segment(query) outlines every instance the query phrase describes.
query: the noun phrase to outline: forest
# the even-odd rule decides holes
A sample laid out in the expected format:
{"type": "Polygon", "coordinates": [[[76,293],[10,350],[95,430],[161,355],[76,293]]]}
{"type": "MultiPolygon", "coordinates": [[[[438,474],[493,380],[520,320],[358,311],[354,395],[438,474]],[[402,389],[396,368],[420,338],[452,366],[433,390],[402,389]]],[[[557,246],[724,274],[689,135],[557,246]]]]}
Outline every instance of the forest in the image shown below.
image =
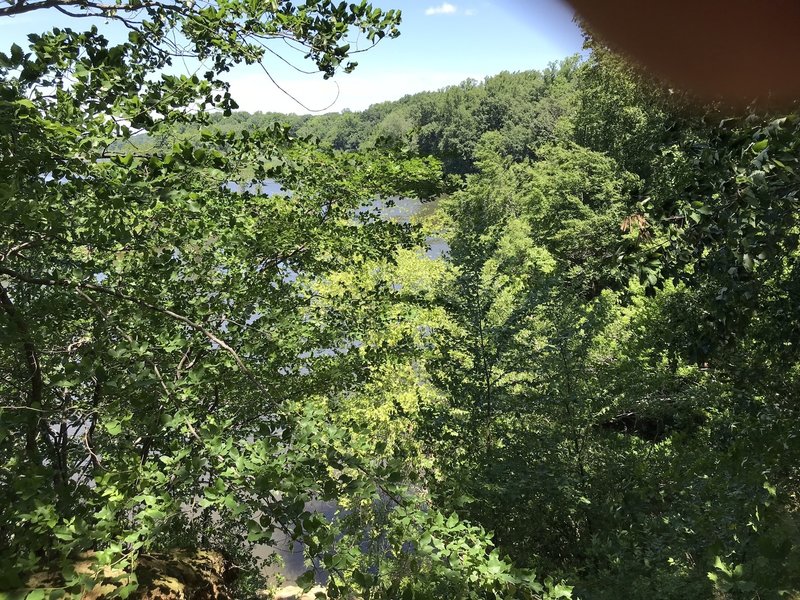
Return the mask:
{"type": "Polygon", "coordinates": [[[402,28],[398,11],[325,0],[296,4],[271,0],[199,2],[120,0],[113,9],[93,0],[28,0],[0,7],[0,18],[57,7],[76,17],[69,28],[31,32],[27,49],[15,44],[0,53],[0,598],[271,598],[276,554],[255,551],[277,545],[277,535],[302,544],[308,570],[295,582],[306,590],[321,582],[329,598],[397,599],[778,600],[800,598],[800,325],[800,174],[800,117],[795,106],[779,110],[699,101],[651,77],[586,30],[586,52],[537,71],[507,72],[351,112],[307,116],[238,112],[224,75],[235,65],[265,60],[265,41],[288,38],[307,49],[307,61],[328,76],[352,70],[350,36],[390,44],[402,28]],[[200,595],[172,595],[151,565],[202,554],[223,557],[226,576],[200,595]],[[166,70],[181,52],[210,64],[205,75],[172,75],[166,70]],[[419,199],[424,209],[403,219],[386,216],[401,198],[419,199]],[[109,19],[125,25],[127,38],[112,42],[102,29],[109,19]],[[144,595],[151,587],[166,587],[163,596],[144,595]],[[446,251],[427,252],[440,239],[446,251]]]}

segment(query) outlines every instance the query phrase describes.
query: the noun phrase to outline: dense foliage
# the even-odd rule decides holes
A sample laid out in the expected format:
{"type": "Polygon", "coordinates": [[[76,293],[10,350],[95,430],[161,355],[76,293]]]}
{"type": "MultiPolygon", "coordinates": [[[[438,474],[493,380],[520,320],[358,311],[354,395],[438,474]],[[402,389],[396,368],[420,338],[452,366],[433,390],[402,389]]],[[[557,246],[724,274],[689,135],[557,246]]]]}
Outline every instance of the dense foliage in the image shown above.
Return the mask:
{"type": "Polygon", "coordinates": [[[329,75],[349,57],[348,34],[359,31],[369,41],[396,35],[400,15],[359,4],[250,2],[101,4],[63,2],[17,3],[0,11],[0,17],[50,7],[91,19],[120,21],[128,36],[115,42],[94,26],[32,34],[27,50],[15,44],[0,59],[0,398],[0,588],[31,598],[81,596],[103,579],[122,598],[135,591],[137,557],[178,548],[216,548],[240,569],[238,596],[248,597],[262,585],[252,547],[275,543],[274,532],[304,542],[308,555],[327,571],[330,595],[353,591],[376,597],[482,597],[510,589],[529,598],[547,593],[530,572],[516,571],[494,549],[486,530],[433,508],[415,479],[421,451],[413,436],[415,357],[424,346],[418,316],[397,310],[396,254],[423,241],[413,227],[382,220],[372,202],[400,193],[422,197],[437,189],[439,162],[375,152],[349,156],[294,139],[281,127],[235,133],[205,129],[211,111],[235,108],[221,76],[237,62],[261,60],[271,38],[301,44],[322,71],[329,75]],[[202,77],[168,74],[175,55],[194,57],[212,65],[202,77]],[[341,517],[330,523],[314,508],[321,501],[337,501],[341,517]],[[161,144],[147,151],[130,140],[142,130],[161,144]],[[189,124],[198,132],[193,139],[170,138],[177,127],[189,124]],[[387,420],[386,406],[403,406],[407,416],[387,420]]]}
{"type": "MultiPolygon", "coordinates": [[[[591,40],[587,60],[567,59],[540,72],[508,73],[351,112],[314,117],[235,113],[221,76],[235,62],[263,59],[263,41],[287,35],[309,46],[309,55],[327,75],[348,60],[347,32],[360,27],[370,41],[395,34],[399,15],[359,5],[230,2],[211,6],[147,4],[145,21],[126,18],[129,40],[113,44],[98,31],[54,30],[0,56],[0,554],[0,586],[36,599],[82,593],[114,567],[120,597],[134,592],[137,556],[179,548],[218,548],[242,569],[237,595],[248,598],[262,584],[253,546],[274,543],[276,530],[304,543],[307,557],[329,574],[328,592],[375,598],[791,598],[800,594],[798,392],[800,281],[797,269],[800,117],[702,107],[650,80],[591,40]],[[420,225],[384,218],[376,198],[433,196],[447,190],[420,225]],[[170,64],[176,28],[189,42],[183,51],[214,60],[206,77],[151,76],[170,64]],[[45,569],[61,577],[53,589],[31,589],[29,576],[45,569]],[[442,259],[425,255],[426,237],[445,236],[449,250],[442,259]],[[319,502],[336,502],[335,519],[323,518],[319,502]],[[74,572],[75,559],[92,560],[94,571],[74,572]]],[[[80,9],[114,18],[102,6],[83,2],[80,9]]]]}
{"type": "Polygon", "coordinates": [[[435,336],[438,354],[430,364],[430,376],[447,400],[431,413],[423,430],[438,467],[429,487],[463,516],[494,531],[496,542],[515,562],[567,577],[580,598],[780,598],[798,594],[798,515],[797,364],[798,273],[797,268],[800,119],[795,115],[729,115],[721,108],[692,108],[687,100],[659,87],[598,46],[575,78],[575,109],[554,128],[564,136],[541,145],[523,161],[495,134],[484,134],[476,152],[475,172],[444,204],[451,248],[448,272],[436,286],[438,299],[448,315],[435,336]]]}
{"type": "MultiPolygon", "coordinates": [[[[574,111],[577,101],[575,82],[578,71],[578,58],[570,58],[541,72],[503,73],[487,78],[484,82],[470,80],[437,92],[425,92],[405,97],[397,101],[376,104],[361,112],[346,111],[315,116],[239,112],[227,117],[221,115],[211,116],[212,128],[222,131],[252,131],[270,127],[276,120],[288,126],[293,135],[316,140],[324,146],[339,150],[353,151],[374,148],[401,148],[416,155],[433,155],[441,160],[446,174],[462,174],[473,171],[480,141],[487,132],[497,132],[496,142],[501,145],[505,153],[519,160],[532,156],[538,147],[559,138],[562,133],[558,128],[565,124],[561,117],[574,111]]],[[[198,130],[190,125],[178,125],[170,133],[193,138],[198,130]]],[[[147,147],[160,145],[161,138],[143,136],[138,143],[147,147]]]]}

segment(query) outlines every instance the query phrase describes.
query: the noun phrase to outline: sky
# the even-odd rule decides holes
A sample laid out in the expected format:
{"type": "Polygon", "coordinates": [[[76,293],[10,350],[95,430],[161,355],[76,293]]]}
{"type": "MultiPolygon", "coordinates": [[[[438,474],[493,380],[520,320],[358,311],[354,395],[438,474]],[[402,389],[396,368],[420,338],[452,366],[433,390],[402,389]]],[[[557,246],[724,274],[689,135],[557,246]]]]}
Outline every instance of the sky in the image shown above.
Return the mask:
{"type": "MultiPolygon", "coordinates": [[[[352,74],[341,73],[326,82],[320,74],[308,75],[292,69],[276,59],[267,60],[265,65],[276,82],[297,101],[279,89],[260,68],[243,66],[233,70],[228,77],[233,95],[242,110],[292,113],[327,112],[346,110],[361,110],[377,102],[396,99],[415,92],[438,89],[471,78],[479,80],[502,71],[517,71],[543,68],[552,62],[582,51],[582,34],[572,20],[572,10],[559,0],[373,0],[374,7],[402,9],[401,35],[395,39],[386,38],[369,51],[357,55],[358,66],[352,74]]],[[[0,50],[5,51],[14,41],[25,47],[25,34],[54,26],[79,26],[62,15],[29,13],[10,19],[0,19],[0,50]]],[[[314,67],[297,55],[296,65],[307,70],[314,67]]],[[[191,64],[178,65],[176,69],[191,72],[197,67],[191,64]]],[[[363,48],[366,40],[352,45],[363,48]]],[[[281,52],[287,59],[294,55],[281,52]]]]}

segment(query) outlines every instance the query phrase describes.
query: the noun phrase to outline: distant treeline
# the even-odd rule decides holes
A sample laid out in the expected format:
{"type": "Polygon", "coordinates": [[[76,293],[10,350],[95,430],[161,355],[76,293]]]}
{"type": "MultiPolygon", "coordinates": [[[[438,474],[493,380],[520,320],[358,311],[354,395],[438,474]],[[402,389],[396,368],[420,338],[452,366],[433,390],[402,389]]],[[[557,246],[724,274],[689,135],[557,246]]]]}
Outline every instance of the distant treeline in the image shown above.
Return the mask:
{"type": "MultiPolygon", "coordinates": [[[[534,157],[538,147],[565,137],[558,125],[575,112],[577,99],[577,84],[583,67],[579,57],[574,56],[539,71],[501,72],[480,82],[469,79],[441,90],[408,95],[398,100],[378,103],[359,113],[347,110],[319,115],[301,115],[270,112],[236,112],[226,117],[221,114],[210,115],[210,127],[226,132],[270,128],[277,122],[289,126],[293,135],[318,139],[324,145],[340,150],[354,150],[386,146],[403,148],[414,154],[439,157],[447,174],[463,174],[475,171],[476,151],[491,131],[501,134],[493,137],[501,146],[496,150],[517,160],[534,157]]],[[[177,124],[174,131],[183,136],[197,132],[197,124],[177,124]]],[[[137,143],[144,148],[160,142],[142,136],[137,143]]]]}

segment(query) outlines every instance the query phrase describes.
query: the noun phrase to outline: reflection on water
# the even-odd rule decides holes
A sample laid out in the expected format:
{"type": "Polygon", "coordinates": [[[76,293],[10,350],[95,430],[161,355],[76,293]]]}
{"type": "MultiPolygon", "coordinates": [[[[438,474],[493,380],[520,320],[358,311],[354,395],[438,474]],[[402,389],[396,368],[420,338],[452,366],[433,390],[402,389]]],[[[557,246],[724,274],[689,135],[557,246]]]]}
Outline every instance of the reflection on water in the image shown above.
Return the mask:
{"type": "MultiPolygon", "coordinates": [[[[437,200],[424,202],[417,198],[393,197],[387,201],[383,200],[377,200],[360,210],[379,209],[382,218],[402,223],[410,223],[413,217],[427,217],[434,213],[438,205],[437,200]]],[[[291,191],[284,188],[277,182],[269,178],[258,184],[252,184],[246,189],[253,193],[261,194],[291,196],[291,191]]],[[[426,240],[429,247],[425,254],[430,258],[435,260],[440,258],[448,251],[449,247],[443,238],[433,236],[429,236],[426,240]]],[[[242,189],[238,183],[231,181],[223,186],[228,190],[236,192],[242,189]]],[[[290,274],[290,280],[295,278],[297,274],[290,274]]]]}
{"type": "MultiPolygon", "coordinates": [[[[383,218],[393,220],[400,223],[410,223],[414,217],[423,217],[430,216],[437,208],[439,202],[433,201],[424,202],[415,198],[396,197],[392,198],[389,205],[384,201],[376,200],[371,207],[379,209],[383,218]]],[[[425,254],[433,260],[441,258],[449,249],[446,241],[440,237],[430,236],[425,239],[429,247],[425,254]]]]}
{"type": "Polygon", "coordinates": [[[429,257],[434,260],[441,258],[449,251],[449,247],[446,241],[440,237],[432,237],[428,236],[427,241],[429,247],[425,254],[429,257]]]}
{"type": "MultiPolygon", "coordinates": [[[[294,542],[281,531],[276,531],[273,537],[273,546],[261,544],[257,545],[254,550],[254,556],[259,559],[266,558],[277,554],[281,559],[282,564],[268,564],[262,571],[263,575],[270,578],[279,575],[283,577],[286,584],[292,584],[310,568],[305,563],[303,543],[294,542]]],[[[305,504],[305,510],[323,514],[328,521],[333,521],[338,507],[335,502],[312,501],[305,504]]],[[[317,583],[326,583],[327,577],[323,569],[317,568],[317,583]]]]}

